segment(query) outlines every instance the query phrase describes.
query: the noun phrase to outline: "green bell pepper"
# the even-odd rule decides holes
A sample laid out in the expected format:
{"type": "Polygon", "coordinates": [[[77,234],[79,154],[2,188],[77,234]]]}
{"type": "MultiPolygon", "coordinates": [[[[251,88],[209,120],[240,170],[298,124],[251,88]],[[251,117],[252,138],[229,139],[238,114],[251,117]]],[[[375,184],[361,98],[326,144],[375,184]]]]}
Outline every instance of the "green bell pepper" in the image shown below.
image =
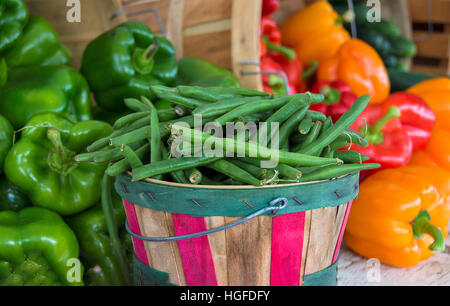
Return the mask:
{"type": "MultiPolygon", "coordinates": [[[[101,205],[98,205],[65,220],[75,233],[78,239],[80,246],[80,255],[86,269],[85,276],[85,282],[87,285],[100,286],[122,286],[131,285],[132,278],[130,274],[125,275],[120,264],[124,264],[128,266],[128,271],[131,271],[131,262],[120,263],[120,259],[114,254],[111,239],[109,235],[106,218],[101,205]]],[[[126,217],[121,198],[114,190],[112,193],[112,201],[114,217],[117,224],[124,232],[124,224],[126,217]]],[[[122,248],[126,249],[126,242],[122,242],[122,248]]]]}
{"type": "Polygon", "coordinates": [[[41,113],[50,111],[60,113],[67,114],[78,120],[89,120],[92,118],[91,111],[91,103],[89,86],[83,76],[75,70],[67,66],[34,66],[30,67],[23,67],[10,70],[5,85],[0,87],[0,113],[4,116],[11,122],[15,129],[20,129],[35,115],[41,113]]]}
{"type": "Polygon", "coordinates": [[[95,96],[95,100],[100,107],[106,110],[117,112],[126,110],[123,100],[127,98],[139,98],[143,96],[153,99],[153,94],[149,91],[149,87],[156,84],[171,85],[174,81],[177,71],[177,66],[174,47],[167,39],[157,36],[144,24],[133,21],[128,21],[101,35],[90,43],[84,51],[80,70],[87,80],[95,96]]]}
{"type": "Polygon", "coordinates": [[[7,286],[39,285],[43,286],[60,285],[82,285],[83,265],[77,260],[79,255],[79,248],[75,234],[59,215],[44,208],[29,207],[24,209],[18,213],[10,211],[0,212],[0,285],[7,286]]]}
{"type": "Polygon", "coordinates": [[[0,211],[11,210],[17,212],[21,210],[26,207],[31,206],[30,201],[24,191],[10,182],[6,177],[2,176],[0,179],[0,211]]]}
{"type": "Polygon", "coordinates": [[[178,85],[200,86],[207,87],[240,87],[240,82],[234,74],[228,70],[212,63],[195,57],[184,57],[178,61],[178,72],[175,83],[178,85]]]}
{"type": "Polygon", "coordinates": [[[0,57],[4,58],[9,69],[20,67],[39,65],[37,66],[71,65],[71,52],[61,43],[57,34],[51,25],[42,17],[32,15],[29,19],[28,23],[24,29],[21,37],[17,40],[13,46],[2,53],[0,51],[0,57]]]}
{"type": "Polygon", "coordinates": [[[25,26],[28,20],[28,10],[26,6],[22,0],[2,0],[0,3],[0,53],[12,46],[20,37],[25,26]]]}
{"type": "Polygon", "coordinates": [[[13,128],[9,121],[4,117],[0,115],[0,175],[3,173],[3,169],[6,156],[12,145],[14,132],[13,128]]]}
{"type": "Polygon", "coordinates": [[[4,170],[7,178],[14,184],[23,189],[30,199],[33,205],[49,209],[65,216],[76,214],[98,203],[100,196],[100,190],[99,186],[107,164],[97,164],[90,162],[75,162],[75,156],[81,152],[85,152],[86,146],[98,139],[110,135],[113,129],[108,123],[97,121],[83,121],[75,123],[55,113],[45,113],[33,117],[27,125],[28,127],[22,132],[21,139],[12,147],[7,156],[4,170]]]}

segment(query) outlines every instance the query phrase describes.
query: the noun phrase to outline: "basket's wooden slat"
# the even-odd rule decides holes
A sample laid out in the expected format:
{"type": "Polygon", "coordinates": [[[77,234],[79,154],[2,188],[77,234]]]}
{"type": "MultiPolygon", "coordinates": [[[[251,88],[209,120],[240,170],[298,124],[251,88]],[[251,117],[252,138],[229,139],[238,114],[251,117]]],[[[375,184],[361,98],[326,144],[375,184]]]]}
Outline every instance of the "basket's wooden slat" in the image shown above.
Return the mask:
{"type": "Polygon", "coordinates": [[[251,88],[259,90],[262,90],[261,76],[259,74],[249,75],[244,75],[241,73],[245,71],[252,72],[257,72],[261,70],[258,65],[242,65],[243,62],[250,61],[258,62],[260,59],[260,41],[259,37],[260,29],[260,20],[262,4],[262,0],[233,0],[232,15],[232,34],[231,38],[232,46],[232,65],[234,74],[238,76],[243,87],[251,88]]]}
{"type": "MultiPolygon", "coordinates": [[[[209,242],[213,258],[217,281],[219,286],[228,286],[227,256],[226,236],[225,231],[221,231],[208,235],[209,242]]],[[[220,216],[215,217],[205,217],[205,220],[208,230],[211,229],[223,226],[225,225],[225,218],[220,216]]]]}
{"type": "MultiPolygon", "coordinates": [[[[261,216],[235,227],[226,230],[227,248],[228,281],[230,286],[270,286],[271,247],[272,227],[272,216],[261,216]]],[[[241,218],[236,218],[226,217],[225,219],[227,224],[235,221],[241,218]]]]}
{"type": "MultiPolygon", "coordinates": [[[[450,34],[446,33],[432,33],[427,39],[423,41],[419,41],[416,43],[417,49],[417,55],[420,56],[440,58],[450,58],[450,34]]],[[[415,31],[413,34],[414,37],[425,37],[427,34],[427,32],[421,31],[415,31]]]]}
{"type": "MultiPolygon", "coordinates": [[[[216,0],[212,1],[196,0],[184,0],[184,9],[180,11],[183,28],[192,27],[198,25],[231,18],[231,0],[216,0]]],[[[133,13],[133,14],[144,11],[147,9],[153,9],[157,11],[164,24],[167,24],[169,17],[169,11],[171,4],[171,0],[145,1],[130,0],[123,3],[127,14],[133,13]]],[[[155,17],[152,13],[144,13],[139,15],[129,16],[129,20],[134,20],[142,22],[146,24],[157,33],[159,33],[159,26],[155,17]]]]}
{"type": "Polygon", "coordinates": [[[341,228],[343,225],[343,223],[348,204],[344,204],[337,207],[336,208],[336,214],[334,222],[334,232],[333,232],[331,237],[330,238],[330,242],[328,246],[327,257],[326,261],[329,265],[333,264],[333,258],[338,241],[341,228]]]}
{"type": "Polygon", "coordinates": [[[175,49],[177,58],[181,58],[183,54],[183,14],[184,10],[185,0],[171,0],[170,3],[168,15],[168,20],[166,24],[167,28],[167,37],[172,43],[175,49]]]}
{"type": "Polygon", "coordinates": [[[231,54],[231,47],[230,43],[231,39],[231,31],[225,31],[218,33],[212,33],[200,35],[192,36],[184,39],[183,47],[184,51],[184,56],[193,56],[205,59],[211,62],[227,69],[232,69],[231,54]]]}
{"type": "Polygon", "coordinates": [[[309,235],[309,241],[305,266],[305,274],[310,274],[326,268],[331,264],[331,259],[328,250],[334,239],[335,223],[337,207],[326,207],[313,210],[311,216],[311,225],[309,235]]]}
{"type": "MultiPolygon", "coordinates": [[[[431,0],[432,15],[432,21],[435,23],[450,23],[450,1],[446,0],[431,0]]],[[[428,6],[427,4],[428,0],[410,0],[409,2],[410,6],[411,18],[414,22],[428,22],[428,6]]]]}
{"type": "MultiPolygon", "coordinates": [[[[180,255],[178,249],[177,243],[175,242],[144,242],[149,260],[149,264],[152,268],[169,273],[169,281],[178,285],[185,285],[185,280],[180,255]]],[[[136,211],[138,216],[141,229],[143,236],[156,237],[166,237],[174,235],[173,223],[172,221],[171,214],[144,208],[136,205],[136,211]]]]}

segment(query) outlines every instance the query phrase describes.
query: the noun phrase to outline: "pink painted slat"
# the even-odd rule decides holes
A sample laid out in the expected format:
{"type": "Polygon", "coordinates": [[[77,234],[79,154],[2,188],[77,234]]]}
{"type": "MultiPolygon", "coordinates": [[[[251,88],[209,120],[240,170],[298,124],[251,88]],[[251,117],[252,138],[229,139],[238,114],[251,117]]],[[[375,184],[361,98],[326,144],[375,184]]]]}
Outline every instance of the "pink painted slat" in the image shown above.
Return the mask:
{"type": "Polygon", "coordinates": [[[300,286],[300,277],[304,234],[305,218],[305,212],[301,212],[299,213],[292,213],[274,217],[272,225],[272,245],[271,268],[271,286],[300,286]]]}
{"type": "Polygon", "coordinates": [[[340,231],[339,236],[335,250],[333,256],[332,264],[334,264],[337,260],[339,256],[339,253],[345,230],[347,221],[349,216],[350,210],[352,206],[352,202],[354,201],[350,201],[347,206],[342,225],[340,231]]]}
{"type": "MultiPolygon", "coordinates": [[[[182,240],[177,240],[187,286],[218,286],[211,250],[207,235],[195,238],[182,240]]],[[[206,222],[203,217],[193,217],[189,215],[177,214],[172,214],[175,235],[179,236],[203,231],[207,230],[206,222]]]]}
{"type": "MultiPolygon", "coordinates": [[[[141,236],[141,232],[135,209],[135,205],[133,203],[123,200],[124,208],[127,216],[127,220],[129,224],[130,230],[137,234],[141,236]]],[[[133,237],[132,238],[135,253],[137,258],[142,262],[147,265],[149,265],[149,261],[147,255],[144,245],[144,242],[133,237]]]]}

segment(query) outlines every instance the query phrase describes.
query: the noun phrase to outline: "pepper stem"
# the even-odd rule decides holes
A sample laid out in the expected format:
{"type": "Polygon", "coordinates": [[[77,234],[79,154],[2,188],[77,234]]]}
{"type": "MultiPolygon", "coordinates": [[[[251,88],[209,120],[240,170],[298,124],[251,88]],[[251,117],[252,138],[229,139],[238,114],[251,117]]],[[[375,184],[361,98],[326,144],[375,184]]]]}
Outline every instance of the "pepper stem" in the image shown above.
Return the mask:
{"type": "Polygon", "coordinates": [[[324,95],[325,97],[324,101],[323,102],[328,105],[332,105],[336,104],[340,101],[341,97],[341,93],[336,89],[329,86],[324,86],[320,88],[320,94],[324,95]]]}
{"type": "Polygon", "coordinates": [[[152,70],[154,65],[154,57],[157,51],[159,46],[157,40],[154,40],[152,44],[149,45],[146,49],[136,48],[133,55],[133,62],[135,70],[140,74],[143,75],[151,73],[152,70]]]}
{"type": "Polygon", "coordinates": [[[386,114],[373,125],[368,128],[367,130],[366,139],[372,144],[379,144],[383,142],[384,135],[381,130],[385,127],[385,126],[391,119],[400,117],[401,113],[398,107],[394,106],[391,106],[388,110],[386,114]]]}
{"type": "Polygon", "coordinates": [[[435,241],[430,245],[429,249],[432,251],[445,251],[445,240],[444,236],[438,227],[429,222],[431,218],[428,212],[426,210],[420,212],[414,220],[413,225],[413,233],[415,238],[420,238],[423,234],[427,234],[431,236],[435,241]]]}
{"type": "Polygon", "coordinates": [[[340,25],[344,23],[348,23],[352,22],[355,18],[355,14],[350,10],[348,10],[341,15],[335,20],[335,25],[340,25]]]}
{"type": "Polygon", "coordinates": [[[293,61],[296,57],[296,52],[292,49],[285,46],[284,46],[270,42],[267,36],[263,36],[262,39],[264,42],[267,48],[267,50],[272,51],[274,51],[280,53],[289,61],[293,61]]]}
{"type": "Polygon", "coordinates": [[[79,166],[75,161],[76,152],[70,150],[63,145],[61,138],[61,133],[57,130],[53,128],[49,128],[47,131],[47,136],[53,146],[53,150],[49,153],[48,160],[49,167],[54,171],[64,176],[66,176],[73,170],[79,166]]]}
{"type": "Polygon", "coordinates": [[[307,69],[302,72],[302,80],[305,80],[311,77],[317,70],[318,66],[318,62],[316,61],[312,61],[309,65],[307,69]]]}

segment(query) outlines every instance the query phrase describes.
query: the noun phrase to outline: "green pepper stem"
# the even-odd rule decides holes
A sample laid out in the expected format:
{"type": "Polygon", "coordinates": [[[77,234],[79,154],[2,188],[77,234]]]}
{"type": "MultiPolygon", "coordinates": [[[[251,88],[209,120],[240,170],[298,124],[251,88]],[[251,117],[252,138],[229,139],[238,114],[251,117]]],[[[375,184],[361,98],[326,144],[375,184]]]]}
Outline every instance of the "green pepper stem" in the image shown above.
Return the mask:
{"type": "Polygon", "coordinates": [[[302,72],[302,80],[305,80],[311,77],[316,71],[318,67],[318,62],[316,61],[312,61],[314,62],[311,62],[307,69],[302,72]]]}
{"type": "Polygon", "coordinates": [[[324,101],[323,102],[328,105],[333,105],[339,103],[339,102],[341,98],[341,93],[336,89],[329,86],[324,86],[320,88],[320,94],[324,95],[325,97],[324,101]]]}
{"type": "Polygon", "coordinates": [[[133,62],[135,70],[139,73],[145,75],[143,74],[148,74],[152,71],[154,64],[154,57],[157,51],[159,46],[157,41],[156,40],[145,49],[137,48],[136,48],[133,55],[133,62]]]}
{"type": "Polygon", "coordinates": [[[49,167],[54,171],[64,176],[69,175],[71,171],[78,167],[78,165],[75,160],[76,153],[70,150],[63,145],[61,138],[61,133],[57,130],[53,128],[49,128],[47,131],[47,136],[53,146],[53,150],[49,151],[48,161],[49,167]]]}
{"type": "Polygon", "coordinates": [[[296,52],[292,49],[285,46],[284,46],[270,42],[267,36],[263,36],[262,38],[268,50],[273,51],[280,53],[289,61],[293,61],[296,57],[296,52]]]}
{"type": "Polygon", "coordinates": [[[439,228],[428,221],[432,218],[426,210],[420,212],[414,220],[413,225],[413,231],[414,237],[419,238],[424,234],[430,235],[435,241],[430,245],[429,249],[432,251],[445,251],[445,240],[444,236],[439,228]]]}
{"type": "Polygon", "coordinates": [[[366,138],[371,144],[379,144],[383,142],[384,136],[384,135],[381,130],[382,130],[389,121],[395,118],[401,117],[401,113],[398,107],[394,106],[391,106],[388,110],[386,114],[373,125],[369,127],[367,131],[366,138]]]}

